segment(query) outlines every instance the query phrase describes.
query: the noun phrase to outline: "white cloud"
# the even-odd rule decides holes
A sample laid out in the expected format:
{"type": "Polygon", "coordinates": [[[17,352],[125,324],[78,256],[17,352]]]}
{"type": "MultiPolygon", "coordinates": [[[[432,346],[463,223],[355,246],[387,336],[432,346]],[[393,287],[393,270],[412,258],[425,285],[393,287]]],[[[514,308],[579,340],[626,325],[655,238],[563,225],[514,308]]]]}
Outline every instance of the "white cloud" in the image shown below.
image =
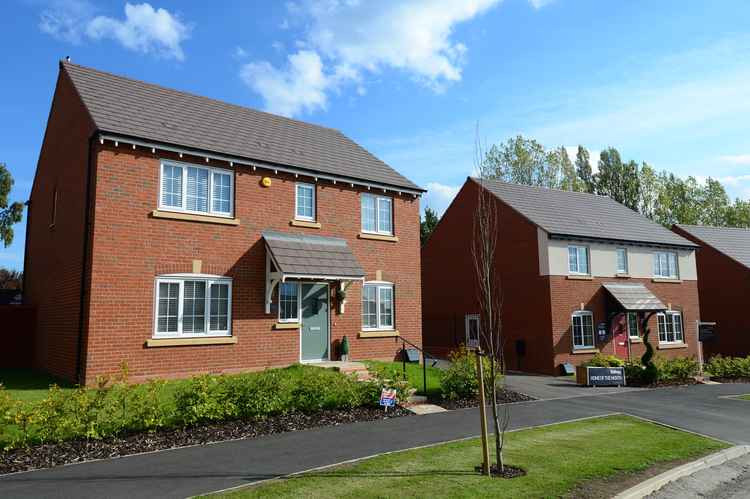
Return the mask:
{"type": "Polygon", "coordinates": [[[535,9],[538,10],[554,2],[556,0],[529,0],[529,4],[535,9]]]}
{"type": "Polygon", "coordinates": [[[741,154],[739,155],[726,155],[719,158],[721,161],[737,165],[750,165],[750,154],[741,154]]]}
{"type": "Polygon", "coordinates": [[[404,3],[393,0],[377,2],[322,0],[309,0],[303,3],[288,3],[287,10],[292,19],[304,19],[306,28],[302,40],[297,41],[298,52],[287,56],[287,64],[281,69],[266,61],[256,61],[242,67],[240,72],[244,81],[264,98],[266,109],[288,115],[293,115],[325,108],[327,93],[339,90],[344,83],[354,83],[360,88],[364,73],[377,73],[387,68],[403,71],[420,84],[440,93],[449,85],[460,80],[467,48],[463,43],[453,40],[453,32],[456,25],[478,16],[497,4],[501,0],[426,0],[404,3]],[[320,63],[320,71],[308,72],[299,70],[300,61],[312,61],[314,55],[320,63]],[[285,88],[273,88],[264,83],[254,82],[249,76],[267,81],[273,81],[285,88]],[[313,81],[301,79],[309,76],[313,81]],[[316,85],[312,92],[308,87],[316,85]]]}
{"type": "Polygon", "coordinates": [[[101,15],[94,17],[95,10],[90,3],[83,0],[56,0],[50,7],[42,12],[39,26],[42,31],[59,39],[73,43],[80,43],[86,37],[91,40],[112,39],[131,50],[143,53],[153,53],[163,57],[185,60],[181,44],[190,36],[191,27],[182,22],[177,16],[162,8],[155,9],[149,3],[135,4],[126,3],[124,8],[125,16],[123,20],[101,15]]]}
{"type": "Polygon", "coordinates": [[[436,182],[429,182],[426,187],[428,192],[423,197],[422,205],[423,209],[429,207],[437,212],[438,216],[441,216],[450,204],[460,189],[461,186],[456,186],[446,185],[436,182]]]}
{"type": "Polygon", "coordinates": [[[235,47],[234,56],[237,59],[242,59],[246,58],[248,54],[247,53],[245,49],[240,46],[236,46],[238,47],[235,47]]]}

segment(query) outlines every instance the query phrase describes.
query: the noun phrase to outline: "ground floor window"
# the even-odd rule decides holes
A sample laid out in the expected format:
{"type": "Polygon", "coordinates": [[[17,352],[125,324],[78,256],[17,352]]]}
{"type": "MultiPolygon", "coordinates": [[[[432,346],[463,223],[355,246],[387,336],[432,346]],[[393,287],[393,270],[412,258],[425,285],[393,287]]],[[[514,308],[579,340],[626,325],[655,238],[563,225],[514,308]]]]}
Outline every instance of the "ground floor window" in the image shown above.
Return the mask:
{"type": "Polygon", "coordinates": [[[684,341],[683,337],[682,318],[681,313],[677,311],[669,311],[657,314],[657,318],[660,343],[681,343],[684,341]]]}
{"type": "Polygon", "coordinates": [[[572,320],[573,345],[574,349],[590,348],[594,348],[593,314],[589,311],[578,311],[573,313],[572,320]]]}
{"type": "Polygon", "coordinates": [[[279,284],[279,322],[299,322],[300,298],[300,283],[296,281],[288,281],[279,284]]]}
{"type": "Polygon", "coordinates": [[[231,279],[212,276],[163,276],[156,278],[155,336],[164,337],[231,336],[231,279]]]}
{"type": "Polygon", "coordinates": [[[635,339],[639,338],[639,333],[638,314],[635,312],[627,312],[627,321],[628,331],[629,337],[635,339]]]}
{"type": "Polygon", "coordinates": [[[394,293],[393,284],[382,282],[371,282],[363,284],[362,303],[362,326],[364,330],[383,329],[394,329],[394,293]]]}
{"type": "Polygon", "coordinates": [[[465,319],[466,333],[466,346],[469,348],[475,348],[479,347],[480,339],[480,318],[479,314],[468,314],[465,319]]]}

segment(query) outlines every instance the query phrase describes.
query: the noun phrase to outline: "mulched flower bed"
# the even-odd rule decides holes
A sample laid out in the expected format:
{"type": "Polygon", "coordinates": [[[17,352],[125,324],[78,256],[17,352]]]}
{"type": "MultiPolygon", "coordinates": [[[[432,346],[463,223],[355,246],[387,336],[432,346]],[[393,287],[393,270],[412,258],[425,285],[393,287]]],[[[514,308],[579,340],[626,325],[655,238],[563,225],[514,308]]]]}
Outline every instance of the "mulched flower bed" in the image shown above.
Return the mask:
{"type": "MultiPolygon", "coordinates": [[[[479,404],[479,400],[477,396],[472,398],[465,398],[453,400],[443,399],[432,401],[437,405],[449,410],[468,408],[477,407],[479,404]]],[[[536,400],[534,398],[524,394],[510,390],[504,389],[497,392],[497,400],[499,404],[503,404],[536,400]]]]}
{"type": "MultiPolygon", "coordinates": [[[[506,478],[506,479],[519,477],[527,474],[526,470],[522,468],[509,465],[505,465],[501,471],[497,465],[494,464],[490,466],[490,473],[492,477],[501,478],[506,478]]],[[[482,466],[477,466],[474,470],[481,473],[482,469],[482,466]]]]}
{"type": "Polygon", "coordinates": [[[160,430],[152,433],[138,433],[100,440],[78,440],[59,443],[40,444],[29,447],[0,452],[0,475],[14,472],[45,468],[97,459],[113,458],[140,453],[237,439],[250,438],[285,432],[364,421],[370,421],[414,415],[409,411],[401,407],[390,408],[387,413],[380,407],[361,407],[352,409],[323,411],[311,414],[294,413],[253,421],[235,421],[201,425],[190,427],[160,430]]]}

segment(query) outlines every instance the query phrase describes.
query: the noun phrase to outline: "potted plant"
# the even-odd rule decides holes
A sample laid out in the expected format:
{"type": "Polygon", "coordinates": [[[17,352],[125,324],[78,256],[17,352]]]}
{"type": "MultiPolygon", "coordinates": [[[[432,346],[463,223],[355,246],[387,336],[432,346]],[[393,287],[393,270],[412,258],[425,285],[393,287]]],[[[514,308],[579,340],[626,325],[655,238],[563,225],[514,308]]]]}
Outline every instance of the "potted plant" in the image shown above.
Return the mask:
{"type": "Polygon", "coordinates": [[[349,344],[347,336],[343,336],[340,347],[340,357],[342,361],[347,362],[349,359],[349,344]]]}

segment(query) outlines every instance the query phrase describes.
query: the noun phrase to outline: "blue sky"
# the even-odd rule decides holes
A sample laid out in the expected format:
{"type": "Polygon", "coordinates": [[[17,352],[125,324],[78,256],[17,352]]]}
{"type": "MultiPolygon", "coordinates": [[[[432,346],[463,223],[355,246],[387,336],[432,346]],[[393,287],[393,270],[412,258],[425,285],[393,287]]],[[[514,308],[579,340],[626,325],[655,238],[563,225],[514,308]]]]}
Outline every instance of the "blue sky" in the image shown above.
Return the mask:
{"type": "MultiPolygon", "coordinates": [[[[750,3],[743,1],[691,1],[453,0],[416,2],[308,0],[288,2],[91,2],[85,0],[5,1],[0,8],[2,51],[0,161],[7,163],[16,181],[12,199],[28,200],[58,68],[57,61],[68,54],[77,63],[236,103],[338,128],[429,191],[423,202],[442,211],[471,170],[476,125],[484,142],[493,144],[521,132],[551,147],[584,145],[594,152],[609,146],[617,147],[626,159],[646,160],[655,167],[684,175],[720,178],[732,196],[750,198],[750,144],[747,139],[750,110],[750,3]]],[[[0,266],[22,268],[24,225],[17,225],[15,243],[0,251],[0,266]]]]}

